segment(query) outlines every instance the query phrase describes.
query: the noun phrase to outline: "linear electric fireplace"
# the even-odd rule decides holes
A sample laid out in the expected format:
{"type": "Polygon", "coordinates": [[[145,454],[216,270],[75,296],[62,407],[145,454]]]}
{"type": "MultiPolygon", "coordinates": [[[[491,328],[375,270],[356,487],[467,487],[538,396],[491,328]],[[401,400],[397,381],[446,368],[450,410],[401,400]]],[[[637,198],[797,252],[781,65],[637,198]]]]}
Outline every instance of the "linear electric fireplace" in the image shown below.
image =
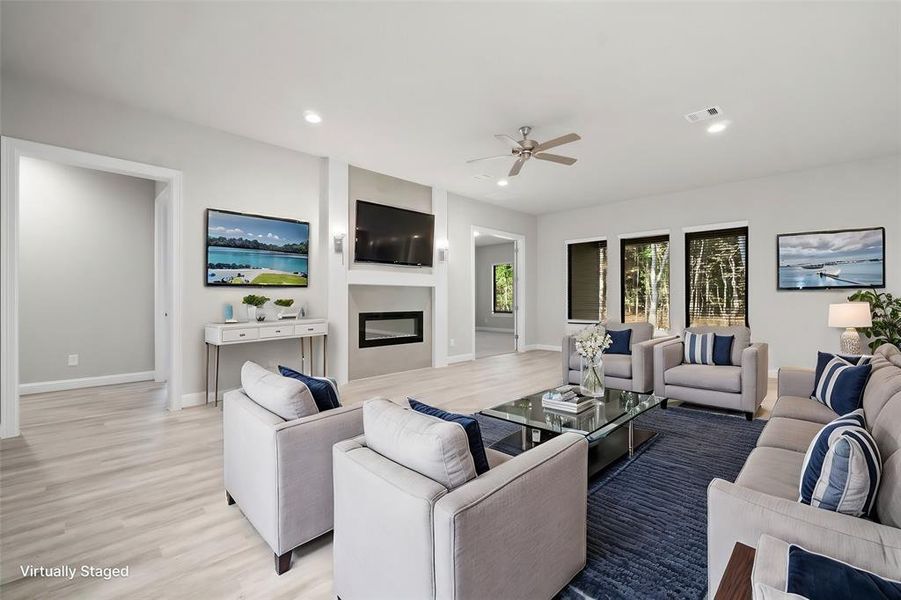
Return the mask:
{"type": "Polygon", "coordinates": [[[359,312],[359,348],[406,344],[423,342],[423,311],[399,311],[397,312],[359,312]]]}

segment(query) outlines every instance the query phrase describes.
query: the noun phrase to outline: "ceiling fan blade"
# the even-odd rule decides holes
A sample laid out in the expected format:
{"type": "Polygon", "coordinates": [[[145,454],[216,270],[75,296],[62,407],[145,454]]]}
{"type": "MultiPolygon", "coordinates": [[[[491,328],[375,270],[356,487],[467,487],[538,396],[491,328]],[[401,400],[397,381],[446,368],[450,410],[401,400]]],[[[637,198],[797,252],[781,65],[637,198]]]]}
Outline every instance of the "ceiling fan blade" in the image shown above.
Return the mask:
{"type": "Polygon", "coordinates": [[[517,150],[522,149],[521,143],[508,135],[502,134],[496,134],[495,138],[504,143],[508,145],[513,149],[517,150]]]}
{"type": "Polygon", "coordinates": [[[472,163],[484,161],[489,160],[505,158],[510,158],[512,154],[504,154],[502,155],[498,155],[479,158],[466,161],[468,163],[472,163]]]}
{"type": "Polygon", "coordinates": [[[545,151],[558,146],[576,141],[582,139],[577,133],[570,133],[553,139],[540,144],[533,149],[533,154],[536,153],[545,151]]]}
{"type": "Polygon", "coordinates": [[[508,177],[512,177],[518,175],[526,159],[527,158],[521,156],[521,157],[517,158],[508,174],[508,177]]]}
{"type": "Polygon", "coordinates": [[[561,164],[566,165],[570,165],[574,164],[578,159],[570,157],[554,154],[544,153],[534,154],[533,157],[540,160],[544,160],[561,164]]]}

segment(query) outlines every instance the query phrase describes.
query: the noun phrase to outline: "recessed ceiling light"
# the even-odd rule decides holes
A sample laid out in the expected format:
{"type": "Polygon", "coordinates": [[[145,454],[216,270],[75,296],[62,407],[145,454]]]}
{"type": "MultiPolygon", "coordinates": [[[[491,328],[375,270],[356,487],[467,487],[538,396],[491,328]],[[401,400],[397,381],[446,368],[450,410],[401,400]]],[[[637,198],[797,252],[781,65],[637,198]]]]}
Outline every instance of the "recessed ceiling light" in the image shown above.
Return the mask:
{"type": "Polygon", "coordinates": [[[305,121],[311,124],[317,124],[322,122],[322,117],[316,112],[311,110],[307,110],[303,113],[305,121]]]}
{"type": "Polygon", "coordinates": [[[501,179],[497,181],[497,185],[501,187],[506,187],[508,184],[509,183],[507,179],[501,179]]]}
{"type": "Polygon", "coordinates": [[[722,133],[729,125],[729,121],[719,121],[714,123],[707,127],[707,132],[713,134],[722,133]]]}
{"type": "Polygon", "coordinates": [[[480,232],[476,231],[473,232],[474,237],[478,237],[480,234],[480,232]]]}

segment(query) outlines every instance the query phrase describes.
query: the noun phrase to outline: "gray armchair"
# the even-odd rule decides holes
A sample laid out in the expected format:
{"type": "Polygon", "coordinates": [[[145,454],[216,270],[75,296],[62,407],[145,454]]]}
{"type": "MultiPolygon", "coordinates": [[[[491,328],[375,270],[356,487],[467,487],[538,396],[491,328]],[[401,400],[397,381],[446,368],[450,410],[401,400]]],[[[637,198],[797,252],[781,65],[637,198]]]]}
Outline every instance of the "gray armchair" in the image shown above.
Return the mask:
{"type": "MultiPolygon", "coordinates": [[[[677,336],[653,338],[654,327],[649,323],[624,323],[608,320],[606,328],[610,330],[632,329],[630,344],[631,355],[617,354],[605,354],[603,359],[606,385],[612,388],[649,394],[653,389],[653,348],[663,342],[677,339],[677,336]]],[[[563,338],[562,351],[563,383],[580,384],[581,358],[575,350],[575,336],[569,335],[563,338]]]]}
{"type": "Polygon", "coordinates": [[[240,390],[225,393],[223,401],[224,477],[228,504],[236,504],[274,552],[276,573],[281,574],[290,568],[291,554],[293,549],[331,530],[333,525],[332,447],[335,443],[359,436],[363,430],[361,405],[341,407],[294,420],[287,421],[263,408],[240,390]]]}
{"type": "Polygon", "coordinates": [[[684,346],[682,339],[671,340],[654,348],[654,393],[659,396],[691,403],[743,412],[748,420],[752,419],[766,394],[768,379],[768,345],[764,343],[750,343],[750,330],[746,327],[708,327],[688,327],[689,332],[702,334],[712,332],[717,335],[734,335],[730,365],[715,365],[683,364],[684,346]]]}
{"type": "Polygon", "coordinates": [[[565,433],[511,459],[488,449],[490,470],[453,490],[370,449],[363,436],[334,445],[335,532],[334,537],[334,593],[343,600],[386,599],[404,600],[509,598],[545,600],[554,596],[584,567],[586,559],[586,530],[587,440],[579,434],[565,433]]]}

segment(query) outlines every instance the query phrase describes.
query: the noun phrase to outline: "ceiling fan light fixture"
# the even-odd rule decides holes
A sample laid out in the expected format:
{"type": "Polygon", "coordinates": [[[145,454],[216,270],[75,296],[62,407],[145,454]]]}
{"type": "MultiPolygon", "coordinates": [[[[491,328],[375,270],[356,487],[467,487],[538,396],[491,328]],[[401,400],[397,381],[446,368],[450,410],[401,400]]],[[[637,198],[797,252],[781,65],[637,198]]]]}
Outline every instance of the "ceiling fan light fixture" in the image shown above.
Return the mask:
{"type": "Polygon", "coordinates": [[[320,114],[315,111],[311,110],[306,110],[303,114],[304,119],[307,123],[314,124],[318,124],[322,122],[322,118],[320,114]]]}

